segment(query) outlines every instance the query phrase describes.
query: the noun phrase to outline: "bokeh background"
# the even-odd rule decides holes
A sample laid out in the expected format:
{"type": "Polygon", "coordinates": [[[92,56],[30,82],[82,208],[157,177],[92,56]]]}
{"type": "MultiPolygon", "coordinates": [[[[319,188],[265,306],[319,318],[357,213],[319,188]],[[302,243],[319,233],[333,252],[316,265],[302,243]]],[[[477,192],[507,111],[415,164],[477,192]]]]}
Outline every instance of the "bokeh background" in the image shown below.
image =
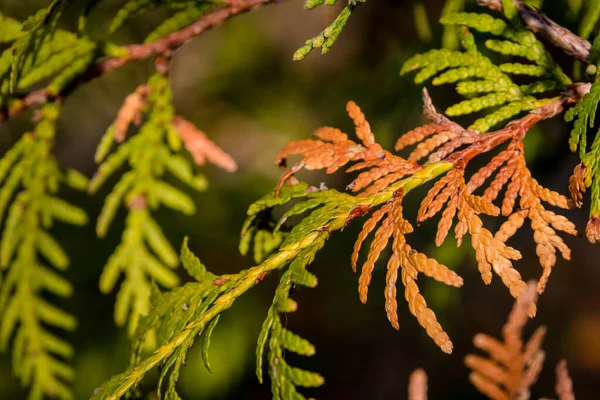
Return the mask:
{"type": "MultiPolygon", "coordinates": [[[[209,165],[203,169],[212,184],[207,192],[193,195],[199,211],[190,218],[164,209],[156,215],[176,249],[187,234],[193,250],[214,273],[230,273],[252,266],[252,260],[237,253],[239,231],[248,205],[274,187],[281,171],[272,163],[276,153],[288,140],[308,137],[318,126],[329,125],[351,132],[352,124],[345,114],[345,103],[352,99],[363,108],[380,142],[389,149],[398,135],[422,123],[419,87],[397,73],[403,61],[416,52],[440,46],[442,31],[437,23],[444,1],[434,0],[419,3],[431,25],[430,33],[423,24],[423,15],[415,19],[415,1],[393,0],[367,2],[356,11],[333,50],[325,56],[315,53],[302,62],[292,62],[293,51],[326,26],[338,13],[341,6],[304,11],[300,0],[291,0],[236,17],[190,42],[176,52],[171,76],[177,112],[194,122],[239,162],[239,172],[230,175],[209,165]]],[[[333,235],[310,269],[319,276],[319,287],[294,291],[300,309],[288,317],[286,325],[315,344],[318,352],[311,359],[288,354],[291,363],[320,372],[327,380],[323,387],[303,391],[306,395],[324,399],[405,399],[408,376],[414,368],[425,367],[430,378],[430,399],[482,399],[469,382],[463,357],[474,350],[471,339],[479,331],[497,336],[514,301],[497,277],[488,288],[482,283],[468,244],[457,250],[451,240],[439,249],[433,244],[436,222],[422,225],[410,238],[411,244],[455,269],[466,279],[463,289],[452,289],[428,279],[419,280],[420,287],[454,342],[454,354],[445,356],[428,338],[399,298],[400,332],[390,328],[383,307],[385,261],[377,264],[367,306],[358,302],[357,277],[350,268],[350,252],[361,223],[333,235]]],[[[600,249],[581,238],[565,238],[573,251],[572,262],[558,261],[545,294],[540,298],[538,315],[527,327],[528,334],[541,324],[549,327],[544,347],[547,353],[546,364],[531,398],[554,396],[554,365],[566,357],[578,399],[598,398],[600,391],[600,249]]],[[[63,195],[86,209],[93,222],[83,228],[56,226],[56,233],[72,259],[68,277],[75,285],[75,295],[61,305],[78,317],[79,326],[69,338],[76,346],[76,399],[86,399],[99,384],[127,367],[128,343],[125,330],[115,327],[112,315],[115,297],[99,294],[98,279],[105,262],[120,240],[125,212],[121,209],[106,239],[96,239],[93,225],[110,185],[94,197],[65,190],[63,195]]],[[[278,276],[270,276],[227,310],[213,336],[210,353],[214,374],[206,373],[197,347],[191,351],[179,385],[183,399],[270,399],[269,384],[259,385],[255,376],[254,346],[271,300],[278,276]]],[[[140,62],[112,72],[77,89],[65,102],[56,152],[62,165],[76,168],[90,177],[94,171],[93,154],[103,131],[107,128],[125,97],[152,72],[151,62],[140,62]]],[[[577,158],[567,150],[568,125],[558,118],[534,128],[526,138],[530,168],[541,183],[564,193],[577,158]]],[[[541,274],[530,229],[524,228],[512,241],[525,255],[516,265],[526,279],[535,279],[541,274]]],[[[167,13],[158,10],[128,23],[113,39],[123,43],[139,42],[167,13]]],[[[101,2],[91,17],[90,31],[93,37],[104,38],[109,19],[123,2],[110,0],[101,2]]],[[[11,373],[9,355],[0,355],[0,399],[25,399],[11,373]]],[[[30,124],[27,113],[0,125],[0,153],[4,152],[30,124]]],[[[47,2],[1,0],[0,12],[22,20],[47,2]]],[[[566,11],[566,1],[546,1],[545,8],[554,19],[574,29],[578,18],[566,11]]],[[[342,189],[349,180],[343,174],[333,177],[315,173],[299,175],[305,179],[342,189]]],[[[433,101],[442,109],[457,99],[451,88],[432,89],[433,101]]],[[[412,220],[426,187],[405,198],[407,214],[412,220]]],[[[585,228],[587,209],[567,213],[582,232],[585,228]]],[[[567,71],[572,69],[572,60],[556,55],[567,71]]],[[[152,379],[143,387],[152,399],[152,379]]],[[[500,221],[490,221],[490,227],[497,227],[500,221]]]]}

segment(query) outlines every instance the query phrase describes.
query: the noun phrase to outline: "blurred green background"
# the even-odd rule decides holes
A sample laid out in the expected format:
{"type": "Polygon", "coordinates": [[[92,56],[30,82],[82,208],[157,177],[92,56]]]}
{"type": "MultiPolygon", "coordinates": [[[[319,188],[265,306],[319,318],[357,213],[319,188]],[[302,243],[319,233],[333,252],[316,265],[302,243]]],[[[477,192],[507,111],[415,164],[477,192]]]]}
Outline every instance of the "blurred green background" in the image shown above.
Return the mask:
{"type": "MultiPolygon", "coordinates": [[[[369,1],[358,9],[329,55],[311,54],[304,62],[292,63],[293,51],[325,27],[338,13],[341,6],[303,11],[301,0],[292,0],[238,16],[197,38],[175,52],[172,78],[176,111],[195,123],[239,162],[239,172],[230,175],[211,166],[202,168],[212,183],[208,191],[194,196],[199,212],[191,218],[167,210],[157,213],[158,220],[176,248],[187,234],[192,249],[214,273],[232,273],[252,265],[252,260],[237,253],[239,231],[248,205],[274,187],[281,171],[272,163],[276,153],[288,140],[308,137],[318,126],[329,125],[351,132],[352,124],[345,114],[345,103],[352,99],[363,108],[379,141],[389,149],[398,135],[424,122],[421,112],[420,89],[407,77],[398,77],[399,66],[412,54],[441,45],[442,31],[436,22],[443,8],[443,0],[421,1],[432,28],[431,42],[423,25],[415,26],[415,1],[369,1]]],[[[463,357],[474,350],[470,340],[478,331],[497,336],[514,301],[497,277],[488,288],[482,282],[467,243],[459,250],[450,241],[439,249],[433,244],[436,222],[422,225],[409,239],[412,245],[445,263],[466,278],[463,289],[449,288],[425,278],[418,284],[454,342],[454,354],[446,356],[432,343],[399,298],[400,332],[390,328],[383,307],[385,261],[377,264],[367,306],[358,301],[356,275],[351,272],[349,257],[361,223],[356,223],[332,237],[310,268],[321,279],[318,288],[294,291],[300,309],[289,317],[286,325],[315,344],[318,352],[312,359],[288,355],[292,363],[319,372],[327,379],[324,387],[303,391],[306,395],[326,399],[405,399],[408,377],[413,368],[424,367],[430,376],[430,399],[482,398],[470,384],[463,357]]],[[[554,365],[566,357],[578,399],[597,398],[600,389],[600,290],[599,248],[580,238],[565,238],[574,251],[571,263],[560,259],[540,300],[538,315],[527,327],[528,334],[542,323],[550,328],[544,346],[547,353],[546,365],[531,398],[554,396],[554,365]]],[[[78,316],[78,330],[68,337],[76,346],[76,399],[86,399],[101,382],[128,367],[128,343],[125,330],[114,327],[112,311],[115,298],[99,294],[98,279],[105,262],[120,240],[124,213],[122,209],[105,240],[96,239],[93,223],[82,229],[63,226],[54,228],[72,261],[68,276],[75,286],[75,297],[62,301],[62,307],[78,316]]],[[[180,393],[184,399],[269,399],[269,384],[259,385],[254,374],[254,350],[258,332],[272,298],[278,276],[271,276],[252,290],[225,313],[212,339],[210,357],[214,372],[211,376],[203,368],[198,349],[193,349],[180,381],[180,393]]],[[[77,89],[65,102],[56,152],[61,163],[92,176],[94,148],[127,94],[152,73],[151,62],[140,62],[110,73],[77,89]]],[[[535,128],[526,139],[530,168],[541,183],[565,194],[569,175],[578,159],[567,149],[568,125],[558,118],[535,128]]],[[[516,265],[526,279],[536,279],[541,274],[530,229],[523,229],[512,241],[525,255],[516,265]]],[[[114,38],[121,43],[139,42],[166,14],[160,10],[129,22],[114,38]]],[[[103,39],[109,19],[123,2],[103,0],[91,16],[90,34],[103,39]]],[[[4,152],[28,127],[30,114],[0,123],[0,152],[4,152]]],[[[0,399],[26,398],[11,375],[9,355],[0,356],[0,399]]],[[[1,0],[0,12],[22,20],[47,2],[1,0]]],[[[110,184],[94,198],[67,190],[62,195],[85,208],[94,222],[110,184]]],[[[566,12],[566,1],[546,1],[547,13],[564,25],[575,28],[576,17],[566,12]]],[[[343,188],[349,180],[342,174],[331,177],[313,173],[299,175],[317,184],[324,180],[330,187],[343,188]]],[[[442,109],[457,99],[450,87],[431,90],[435,104],[442,109]]],[[[407,215],[412,221],[426,187],[405,198],[407,215]]],[[[585,228],[587,209],[567,213],[582,232],[585,228]]],[[[557,54],[565,69],[571,70],[572,61],[557,54]]],[[[144,388],[150,399],[154,382],[150,378],[144,388]]],[[[489,221],[489,228],[497,229],[500,221],[489,221]]]]}

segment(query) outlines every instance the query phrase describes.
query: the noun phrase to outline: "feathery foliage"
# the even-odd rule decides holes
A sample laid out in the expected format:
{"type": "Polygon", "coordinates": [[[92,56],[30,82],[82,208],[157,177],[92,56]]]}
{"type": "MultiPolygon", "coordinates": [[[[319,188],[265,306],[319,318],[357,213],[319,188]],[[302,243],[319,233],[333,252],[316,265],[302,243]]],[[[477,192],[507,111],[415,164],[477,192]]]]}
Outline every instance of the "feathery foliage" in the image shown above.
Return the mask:
{"type": "Polygon", "coordinates": [[[60,105],[50,102],[36,114],[37,124],[32,132],[24,134],[0,161],[0,182],[4,181],[0,189],[0,221],[5,216],[0,247],[0,265],[4,275],[0,288],[0,316],[2,320],[0,331],[0,349],[6,351],[12,338],[13,372],[29,390],[29,399],[40,399],[48,396],[66,399],[74,398],[67,384],[73,379],[74,371],[66,362],[73,356],[73,347],[58,335],[55,329],[72,331],[76,325],[75,318],[51,303],[45,298],[45,294],[68,298],[73,290],[71,284],[58,273],[69,267],[69,260],[61,246],[49,232],[55,221],[81,225],[87,223],[87,217],[81,209],[68,203],[56,196],[61,184],[80,190],[86,189],[87,179],[73,170],[62,172],[52,154],[54,144],[56,123],[59,113],[60,105]]]}
{"type": "MultiPolygon", "coordinates": [[[[0,27],[0,36],[3,42],[12,42],[11,48],[5,50],[0,59],[0,94],[0,98],[7,97],[17,88],[24,89],[52,77],[47,86],[48,92],[52,95],[56,95],[77,76],[83,72],[95,58],[96,44],[84,37],[56,28],[59,19],[67,2],[63,0],[55,0],[46,8],[41,9],[22,24],[10,19],[7,24],[0,27]]],[[[13,107],[19,107],[17,99],[13,107]]]]}
{"type": "Polygon", "coordinates": [[[324,244],[324,240],[320,240],[303,250],[290,264],[288,268],[283,274],[276,290],[272,305],[269,310],[258,339],[256,352],[257,372],[258,379],[262,384],[263,360],[266,345],[268,350],[268,368],[271,384],[273,399],[279,400],[288,399],[305,399],[297,391],[296,386],[310,387],[323,385],[324,380],[321,376],[315,373],[292,367],[285,360],[285,350],[301,355],[310,356],[315,354],[315,347],[306,340],[284,327],[281,322],[279,314],[292,312],[297,309],[297,303],[289,298],[290,291],[295,284],[314,288],[317,284],[317,278],[306,270],[306,266],[312,262],[316,253],[324,244]]]}
{"type": "MultiPolygon", "coordinates": [[[[546,331],[544,325],[538,328],[526,343],[522,342],[523,329],[528,319],[529,310],[535,306],[536,296],[536,282],[531,282],[528,286],[528,290],[516,301],[505,325],[502,330],[503,342],[482,333],[478,334],[473,338],[474,346],[489,354],[489,358],[471,354],[465,358],[465,363],[472,371],[469,377],[472,384],[484,395],[488,398],[493,400],[530,399],[530,388],[537,380],[545,359],[545,353],[541,348],[546,331]]],[[[555,390],[559,400],[574,400],[573,385],[567,369],[566,360],[561,360],[556,367],[556,381],[555,390]]],[[[427,375],[423,369],[417,369],[410,375],[408,388],[409,400],[427,400],[427,375]]]]}
{"type": "MultiPolygon", "coordinates": [[[[126,21],[161,6],[174,12],[146,37],[144,44],[123,46],[92,41],[84,35],[85,20],[94,2],[84,5],[78,35],[56,28],[68,0],[55,0],[23,23],[0,16],[0,44],[11,45],[0,56],[0,108],[8,117],[27,107],[46,103],[39,112],[40,120],[33,133],[24,135],[0,162],[0,219],[8,208],[0,249],[0,267],[8,270],[0,287],[0,344],[5,350],[12,338],[14,369],[35,399],[51,396],[67,399],[72,397],[67,385],[74,375],[65,362],[72,354],[72,347],[54,334],[54,328],[74,329],[75,319],[42,299],[43,292],[67,297],[72,287],[39,259],[60,270],[67,267],[68,257],[48,232],[54,219],[79,225],[87,221],[81,210],[55,197],[60,182],[95,194],[114,174],[128,167],[106,198],[96,226],[98,237],[104,237],[122,204],[127,213],[121,241],[100,277],[100,291],[110,293],[122,278],[113,315],[118,326],[127,323],[133,346],[128,370],[106,382],[94,392],[93,399],[118,399],[133,393],[151,370],[159,368],[158,397],[179,400],[176,385],[189,349],[200,336],[204,364],[210,372],[209,344],[222,312],[274,270],[282,272],[258,340],[256,373],[262,383],[265,356],[274,399],[303,399],[297,388],[319,386],[325,380],[318,374],[290,366],[285,351],[311,356],[315,346],[283,326],[280,314],[294,312],[298,306],[289,296],[294,286],[316,287],[317,278],[306,269],[332,233],[370,212],[357,239],[350,260],[355,271],[364,241],[374,233],[358,281],[359,299],[365,303],[376,264],[391,239],[384,294],[386,315],[392,326],[398,330],[397,280],[400,276],[408,308],[435,343],[448,354],[454,346],[416,285],[419,272],[453,288],[462,286],[464,280],[452,270],[412,248],[406,238],[414,229],[404,215],[403,200],[414,188],[435,181],[421,203],[416,220],[419,224],[441,213],[435,243],[442,246],[452,227],[459,247],[468,233],[483,282],[489,285],[495,272],[518,302],[504,330],[504,344],[481,334],[475,345],[490,352],[491,361],[473,355],[466,359],[473,383],[487,396],[500,399],[526,396],[542,366],[541,329],[523,346],[520,329],[535,311],[535,286],[528,288],[513,264],[522,254],[506,243],[529,219],[543,272],[536,289],[542,294],[558,257],[570,259],[570,250],[558,233],[577,234],[574,224],[565,217],[546,209],[546,205],[567,209],[581,205],[586,188],[592,188],[592,211],[587,233],[591,241],[600,240],[600,155],[597,135],[588,152],[587,131],[593,127],[600,95],[599,84],[573,83],[520,18],[522,3],[501,0],[504,20],[487,14],[464,13],[464,0],[448,0],[441,22],[446,26],[444,47],[411,57],[402,67],[401,75],[415,70],[417,84],[432,79],[433,86],[449,83],[466,99],[445,109],[448,117],[481,113],[467,130],[436,111],[425,89],[424,114],[431,122],[399,136],[396,151],[415,146],[406,159],[382,148],[360,108],[351,101],[346,108],[355,126],[357,141],[335,128],[318,128],[314,138],[287,143],[274,161],[282,167],[290,156],[301,156],[301,160],[284,173],[274,190],[250,206],[241,232],[240,251],[244,255],[252,249],[256,266],[235,274],[214,275],[190,252],[185,238],[179,258],[151,213],[162,205],[190,216],[196,211],[191,197],[166,181],[171,177],[199,192],[205,189],[206,181],[193,167],[210,162],[232,173],[237,164],[190,122],[175,114],[167,75],[172,52],[190,38],[236,14],[264,3],[173,0],[128,0],[110,22],[109,33],[115,33],[126,21]],[[156,56],[156,73],[129,95],[99,144],[95,159],[100,165],[91,182],[72,170],[62,175],[51,153],[59,110],[57,99],[71,85],[135,60],[156,56]],[[574,152],[579,147],[582,163],[576,167],[570,186],[573,201],[538,184],[526,166],[523,140],[529,129],[539,122],[560,114],[572,103],[577,103],[565,117],[575,121],[570,144],[574,152]],[[302,168],[333,173],[342,168],[358,174],[347,188],[352,194],[299,182],[293,175],[302,168]],[[466,171],[470,160],[496,149],[495,155],[474,174],[466,171]],[[500,217],[507,218],[495,234],[483,226],[483,216],[500,217]],[[178,287],[179,280],[173,269],[180,261],[194,281],[178,287]],[[37,100],[15,93],[43,85],[37,100]],[[485,36],[484,48],[478,45],[469,29],[485,36]],[[278,222],[273,219],[275,207],[287,208],[278,222]],[[139,127],[137,134],[127,139],[132,124],[139,127]],[[455,50],[458,35],[463,51],[455,50]],[[481,194],[475,194],[492,178],[481,194]]],[[[294,61],[303,59],[316,47],[328,53],[356,7],[366,0],[352,0],[327,28],[294,53],[294,61]]],[[[590,36],[598,19],[596,0],[589,0],[581,27],[582,37],[590,36]]],[[[566,400],[572,395],[566,366],[559,363],[557,393],[566,400]]],[[[410,398],[426,398],[426,376],[416,373],[410,398]]],[[[588,74],[595,75],[600,59],[600,38],[590,52],[588,74]]],[[[305,8],[336,4],[335,0],[306,0],[305,8]]]]}
{"type": "Polygon", "coordinates": [[[192,23],[213,8],[223,4],[219,2],[207,0],[203,1],[193,0],[132,0],[125,3],[110,22],[109,28],[109,32],[113,33],[123,26],[123,24],[132,18],[146,13],[160,7],[164,7],[175,12],[174,14],[167,18],[152,32],[148,36],[144,41],[148,43],[158,39],[176,31],[192,23]]]}
{"type": "MultiPolygon", "coordinates": [[[[235,300],[262,279],[271,271],[287,267],[276,291],[274,301],[260,335],[257,356],[261,361],[265,343],[269,341],[269,368],[274,393],[278,393],[279,398],[286,398],[294,392],[296,398],[301,398],[294,386],[316,386],[322,384],[322,378],[316,374],[288,366],[283,357],[283,348],[305,355],[314,354],[314,348],[306,341],[282,327],[277,313],[294,311],[295,303],[288,297],[292,284],[316,286],[316,278],[304,268],[312,261],[317,250],[321,248],[328,235],[326,231],[316,231],[295,242],[282,246],[281,250],[253,268],[231,275],[218,276],[211,274],[189,250],[185,240],[182,248],[181,261],[187,270],[197,281],[163,294],[155,288],[152,300],[153,312],[141,320],[134,339],[131,368],[127,371],[112,378],[96,390],[92,399],[118,399],[137,387],[149,371],[160,365],[159,393],[166,399],[178,399],[175,388],[181,366],[185,361],[186,353],[192,345],[196,336],[201,335],[203,356],[206,367],[210,370],[207,356],[210,337],[221,313],[232,306],[235,300]],[[155,335],[156,350],[148,356],[143,354],[144,345],[150,335],[155,335]],[[162,391],[162,383],[167,378],[167,389],[162,391]]],[[[263,370],[259,367],[258,373],[260,378],[263,370]]]]}
{"type": "Polygon", "coordinates": [[[432,85],[456,84],[456,91],[467,99],[446,109],[445,114],[449,116],[457,116],[475,113],[483,110],[492,109],[488,114],[475,120],[470,128],[483,132],[519,114],[543,106],[554,97],[537,98],[533,95],[551,93],[557,89],[562,90],[572,82],[554,62],[542,43],[538,41],[533,33],[487,14],[467,13],[456,13],[443,16],[440,22],[446,25],[461,25],[499,38],[486,40],[485,45],[488,50],[504,55],[525,58],[530,63],[516,62],[507,62],[495,65],[491,59],[480,52],[471,33],[464,28],[460,34],[463,51],[455,51],[447,49],[434,50],[414,56],[405,62],[400,73],[403,75],[409,72],[419,70],[415,78],[415,83],[422,83],[434,77],[432,85]],[[512,80],[511,76],[524,76],[531,77],[533,81],[527,84],[519,85],[512,80]]]}
{"type": "MultiPolygon", "coordinates": [[[[546,332],[546,327],[542,326],[537,329],[525,344],[522,338],[523,334],[523,329],[529,318],[528,314],[530,309],[535,306],[536,298],[536,285],[534,281],[528,284],[528,290],[516,302],[502,330],[503,342],[483,333],[477,334],[473,339],[474,345],[481,350],[489,354],[489,358],[471,354],[465,358],[465,363],[472,371],[469,377],[472,384],[483,394],[487,397],[494,400],[505,400],[530,397],[530,388],[537,380],[542,369],[545,358],[545,353],[541,348],[546,332]]],[[[556,392],[560,400],[574,400],[571,381],[566,368],[566,363],[563,359],[556,367],[557,377],[556,392]]]]}
{"type": "MultiPolygon", "coordinates": [[[[442,47],[447,49],[454,50],[458,49],[459,45],[460,27],[452,24],[445,24],[442,39],[442,47]]],[[[462,12],[465,6],[465,0],[448,0],[444,3],[444,7],[442,11],[442,18],[451,15],[462,12]]]]}
{"type": "MultiPolygon", "coordinates": [[[[595,128],[595,119],[600,99],[600,75],[597,75],[588,92],[581,101],[565,113],[565,121],[574,121],[569,141],[570,149],[575,153],[578,149],[581,163],[577,165],[571,178],[569,188],[572,198],[577,206],[581,207],[583,203],[583,194],[591,186],[590,218],[587,225],[586,234],[589,241],[596,244],[600,239],[600,135],[596,134],[590,147],[588,144],[588,131],[595,128]]],[[[590,55],[591,64],[587,69],[596,73],[600,64],[600,35],[594,42],[590,55]]]]}
{"type": "Polygon", "coordinates": [[[166,172],[197,191],[205,190],[207,183],[203,175],[195,175],[191,163],[180,153],[184,147],[192,155],[196,164],[201,165],[206,158],[230,171],[236,168],[235,162],[189,122],[174,114],[168,77],[156,72],[145,84],[140,86],[126,99],[115,120],[103,137],[96,153],[96,161],[101,163],[89,186],[89,193],[96,193],[106,180],[127,162],[132,170],[125,173],[107,197],[97,222],[97,233],[99,237],[104,237],[120,205],[124,204],[129,210],[121,243],[108,261],[100,280],[100,288],[103,293],[112,292],[122,272],[125,276],[118,293],[115,309],[115,322],[122,326],[129,319],[129,334],[135,333],[140,317],[147,314],[150,306],[151,279],[167,289],[176,286],[179,280],[172,270],[178,263],[175,251],[150,213],[162,205],[187,215],[195,214],[195,204],[187,194],[163,180],[166,172]],[[138,134],[124,142],[131,123],[141,124],[138,134]],[[112,154],[107,155],[115,142],[119,145],[112,154]]]}

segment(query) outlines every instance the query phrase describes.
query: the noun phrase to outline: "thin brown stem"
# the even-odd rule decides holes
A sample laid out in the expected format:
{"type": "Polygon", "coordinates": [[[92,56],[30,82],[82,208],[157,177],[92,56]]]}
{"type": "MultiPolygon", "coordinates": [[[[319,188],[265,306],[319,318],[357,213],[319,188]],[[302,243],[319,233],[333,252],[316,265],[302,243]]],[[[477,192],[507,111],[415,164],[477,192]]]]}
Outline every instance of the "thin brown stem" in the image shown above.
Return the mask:
{"type": "MultiPolygon", "coordinates": [[[[527,29],[539,35],[561,49],[567,54],[574,57],[583,62],[589,62],[589,57],[591,46],[590,42],[580,37],[566,28],[561,26],[553,21],[543,13],[532,9],[519,0],[514,0],[514,4],[518,7],[521,19],[527,29]]],[[[502,7],[501,0],[477,0],[478,4],[500,12],[502,11],[502,7]]]]}
{"type": "MultiPolygon", "coordinates": [[[[478,155],[489,151],[509,140],[522,140],[528,131],[535,125],[541,121],[552,118],[563,112],[565,106],[579,101],[590,89],[590,84],[586,83],[578,83],[570,86],[572,87],[560,97],[539,108],[533,110],[523,117],[513,121],[500,130],[483,134],[474,142],[464,149],[453,153],[444,160],[450,162],[460,168],[464,168],[472,158],[478,155]]],[[[463,131],[471,137],[469,131],[463,131]]]]}

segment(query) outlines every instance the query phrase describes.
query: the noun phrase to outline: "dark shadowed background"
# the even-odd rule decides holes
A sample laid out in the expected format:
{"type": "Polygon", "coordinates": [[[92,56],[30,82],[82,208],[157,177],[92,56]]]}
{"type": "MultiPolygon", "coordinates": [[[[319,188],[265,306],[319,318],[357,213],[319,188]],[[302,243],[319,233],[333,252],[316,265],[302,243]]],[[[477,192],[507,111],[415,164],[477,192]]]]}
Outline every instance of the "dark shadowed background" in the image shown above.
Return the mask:
{"type": "MultiPolygon", "coordinates": [[[[164,209],[157,213],[157,219],[177,249],[185,234],[189,235],[191,248],[214,273],[232,273],[253,265],[250,257],[241,257],[236,249],[247,206],[272,188],[281,173],[272,162],[277,151],[289,140],[308,137],[318,126],[331,125],[351,133],[352,123],[345,114],[345,102],[353,99],[363,108],[379,141],[390,149],[398,135],[424,122],[421,112],[420,89],[410,78],[397,75],[403,61],[414,53],[440,46],[441,30],[436,23],[443,4],[442,0],[424,1],[434,39],[426,42],[417,35],[412,1],[369,1],[357,10],[329,55],[312,54],[303,62],[292,62],[293,51],[321,30],[336,16],[341,6],[304,11],[300,0],[290,0],[239,16],[193,40],[175,53],[172,78],[176,111],[192,121],[235,158],[241,168],[231,175],[209,165],[203,169],[212,184],[207,192],[193,195],[199,210],[192,218],[164,209]]],[[[335,233],[310,268],[320,279],[317,289],[300,289],[293,292],[300,309],[287,317],[287,326],[316,344],[317,354],[310,359],[289,354],[292,363],[321,373],[327,379],[324,387],[303,391],[306,395],[324,399],[405,399],[408,376],[414,368],[423,367],[429,374],[431,399],[483,398],[470,384],[463,357],[474,350],[471,337],[481,331],[497,337],[514,300],[497,277],[488,288],[484,286],[467,243],[457,250],[451,240],[439,249],[433,244],[436,222],[425,224],[408,238],[412,245],[456,269],[466,280],[463,289],[448,288],[427,278],[418,281],[426,298],[454,342],[454,354],[445,356],[430,340],[399,298],[400,332],[388,324],[382,304],[386,256],[377,264],[367,306],[358,302],[357,277],[350,268],[350,255],[361,221],[335,233]]],[[[541,324],[548,326],[546,364],[531,398],[554,397],[554,365],[566,357],[578,399],[595,399],[600,391],[600,274],[599,249],[582,238],[566,238],[574,253],[570,262],[560,259],[539,302],[538,316],[527,326],[528,335],[541,324]]],[[[78,329],[68,337],[76,346],[76,399],[86,399],[99,384],[128,366],[128,343],[125,330],[115,327],[112,314],[115,297],[99,294],[98,280],[104,264],[120,240],[124,213],[121,209],[105,240],[96,238],[93,223],[83,228],[56,226],[56,233],[72,260],[68,276],[75,286],[75,295],[61,305],[78,317],[78,329]]],[[[255,376],[254,346],[272,297],[278,277],[272,275],[227,310],[213,336],[210,353],[214,374],[205,372],[198,347],[192,350],[178,386],[183,399],[269,399],[269,384],[259,385],[255,376]]],[[[67,99],[61,120],[56,152],[62,165],[76,168],[90,177],[95,170],[93,155],[99,140],[126,96],[153,71],[150,61],[135,63],[82,86],[67,99]]],[[[558,118],[533,129],[525,140],[531,169],[539,182],[565,194],[568,178],[577,160],[567,147],[569,126],[558,118]]],[[[516,265],[526,279],[537,279],[541,274],[530,229],[524,229],[510,242],[525,254],[516,265]]],[[[160,10],[129,22],[114,38],[121,43],[139,42],[166,14],[160,10]]],[[[11,373],[9,355],[0,357],[0,399],[24,399],[11,373]]],[[[100,39],[121,1],[103,1],[91,17],[91,34],[100,39]]],[[[0,124],[0,153],[5,151],[29,125],[29,114],[0,124]]],[[[2,0],[0,12],[22,20],[47,2],[2,0]]],[[[85,208],[94,222],[110,185],[94,197],[66,191],[62,195],[85,208]]],[[[545,1],[549,15],[572,28],[577,20],[564,11],[563,1],[545,1]]],[[[349,182],[343,175],[300,174],[306,179],[341,189],[349,182]]],[[[432,89],[431,96],[441,110],[458,98],[450,87],[432,89]]],[[[405,198],[407,215],[412,222],[426,187],[405,198]]],[[[587,210],[567,212],[582,232],[585,228],[587,210]]],[[[154,382],[152,377],[144,387],[151,399],[154,382]]],[[[569,71],[573,61],[557,55],[569,71]]],[[[500,220],[487,222],[494,231],[500,220]]],[[[181,271],[182,280],[190,279],[181,271]]]]}

